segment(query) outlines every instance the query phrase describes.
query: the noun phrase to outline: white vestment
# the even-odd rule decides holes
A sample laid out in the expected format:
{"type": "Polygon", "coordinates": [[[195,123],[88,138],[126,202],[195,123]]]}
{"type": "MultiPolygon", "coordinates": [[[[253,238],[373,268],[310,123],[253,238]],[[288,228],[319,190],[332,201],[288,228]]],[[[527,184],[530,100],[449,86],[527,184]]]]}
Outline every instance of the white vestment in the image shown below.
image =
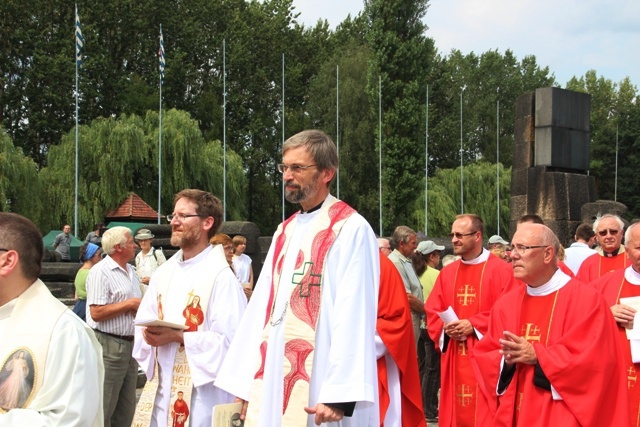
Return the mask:
{"type": "MultiPolygon", "coordinates": [[[[0,413],[0,426],[62,426],[103,426],[102,399],[101,392],[104,372],[101,347],[86,324],[79,319],[70,309],[61,315],[52,331],[46,358],[42,387],[25,409],[16,408],[4,413],[0,413]]],[[[0,307],[0,341],[4,341],[11,316],[16,299],[0,307]]],[[[37,307],[33,307],[33,321],[37,323],[37,307]]]]}
{"type": "Polygon", "coordinates": [[[251,265],[252,261],[250,257],[243,253],[238,256],[234,255],[232,261],[236,276],[241,283],[249,283],[251,269],[252,267],[251,265]]]}
{"type": "MultiPolygon", "coordinates": [[[[379,279],[379,251],[374,233],[362,216],[354,212],[347,220],[329,251],[324,266],[320,312],[316,330],[316,342],[308,403],[308,408],[320,403],[356,402],[353,416],[343,418],[342,422],[322,424],[326,426],[379,426],[377,376],[374,336],[377,318],[377,303],[379,279]]],[[[263,380],[263,390],[259,411],[260,427],[280,426],[283,406],[283,379],[287,373],[283,371],[284,345],[284,329],[288,314],[285,310],[292,289],[294,266],[302,240],[315,237],[307,234],[319,211],[299,215],[284,260],[279,291],[275,297],[272,320],[276,321],[284,313],[282,322],[272,327],[269,335],[263,380]]],[[[260,363],[260,348],[266,313],[272,311],[267,306],[270,293],[275,239],[270,248],[250,302],[216,382],[217,386],[240,398],[248,400],[254,378],[260,363]]],[[[308,415],[306,426],[315,426],[314,415],[308,415]]],[[[304,407],[298,409],[304,414],[304,407]]]]}
{"type": "MultiPolygon", "coordinates": [[[[215,278],[203,324],[199,326],[198,331],[184,333],[184,344],[194,388],[191,399],[189,421],[190,427],[203,426],[210,427],[213,405],[233,402],[233,396],[220,389],[213,384],[247,304],[246,298],[238,281],[227,262],[222,251],[216,251],[210,246],[194,258],[182,262],[182,251],[178,252],[170,259],[159,267],[152,277],[149,289],[143,299],[137,312],[136,321],[153,320],[158,318],[157,294],[158,276],[171,271],[174,267],[165,301],[164,320],[174,323],[185,324],[183,312],[194,278],[212,276],[213,263],[224,263],[227,267],[215,278]]],[[[171,343],[157,348],[159,369],[159,384],[153,411],[152,426],[167,426],[168,410],[170,403],[173,366],[178,343],[171,343]]],[[[155,356],[154,348],[147,344],[142,337],[142,327],[136,327],[133,355],[150,380],[153,375],[155,356]]]]}

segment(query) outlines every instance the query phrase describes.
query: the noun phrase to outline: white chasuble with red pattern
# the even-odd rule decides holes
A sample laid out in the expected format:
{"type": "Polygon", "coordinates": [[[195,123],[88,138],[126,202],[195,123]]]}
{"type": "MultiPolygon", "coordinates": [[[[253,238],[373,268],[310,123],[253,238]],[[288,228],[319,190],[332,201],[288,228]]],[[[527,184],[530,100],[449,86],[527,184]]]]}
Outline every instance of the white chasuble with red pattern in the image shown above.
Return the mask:
{"type": "Polygon", "coordinates": [[[258,424],[264,372],[268,341],[273,328],[284,328],[283,387],[282,426],[296,427],[306,425],[307,415],[302,409],[309,404],[309,385],[312,374],[317,320],[320,314],[321,289],[325,263],[328,252],[345,222],[356,211],[344,202],[333,199],[324,203],[299,245],[299,251],[296,256],[291,283],[287,280],[281,281],[284,263],[300,213],[295,214],[280,225],[274,237],[275,245],[273,260],[271,289],[266,311],[262,336],[260,366],[256,366],[256,373],[250,396],[247,417],[245,425],[249,426],[258,424]],[[279,292],[289,296],[285,306],[276,304],[279,292]]]}

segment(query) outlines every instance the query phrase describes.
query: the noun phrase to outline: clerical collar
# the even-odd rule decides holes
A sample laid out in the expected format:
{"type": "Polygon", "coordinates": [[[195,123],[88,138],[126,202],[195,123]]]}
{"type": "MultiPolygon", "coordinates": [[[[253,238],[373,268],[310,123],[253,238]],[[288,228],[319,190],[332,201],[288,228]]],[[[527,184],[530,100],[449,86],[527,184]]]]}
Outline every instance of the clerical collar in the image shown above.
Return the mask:
{"type": "Polygon", "coordinates": [[[603,256],[606,257],[613,257],[617,256],[620,250],[620,247],[618,247],[615,251],[611,252],[604,251],[604,248],[603,251],[603,256]]]}
{"type": "Polygon", "coordinates": [[[566,285],[566,284],[572,279],[558,268],[555,273],[547,283],[536,288],[527,285],[526,289],[528,295],[535,296],[545,296],[550,294],[560,289],[566,285]]]}
{"type": "Polygon", "coordinates": [[[314,212],[320,209],[322,206],[324,202],[324,199],[321,203],[306,211],[302,210],[301,211],[300,213],[303,214],[309,214],[314,212]]]}
{"type": "Polygon", "coordinates": [[[628,266],[625,270],[624,276],[627,281],[634,285],[640,285],[640,273],[639,273],[633,269],[633,266],[628,266]]]}
{"type": "Polygon", "coordinates": [[[477,257],[471,260],[467,260],[461,259],[461,263],[468,265],[473,265],[482,263],[487,261],[490,253],[486,248],[483,248],[482,253],[477,257]]]}

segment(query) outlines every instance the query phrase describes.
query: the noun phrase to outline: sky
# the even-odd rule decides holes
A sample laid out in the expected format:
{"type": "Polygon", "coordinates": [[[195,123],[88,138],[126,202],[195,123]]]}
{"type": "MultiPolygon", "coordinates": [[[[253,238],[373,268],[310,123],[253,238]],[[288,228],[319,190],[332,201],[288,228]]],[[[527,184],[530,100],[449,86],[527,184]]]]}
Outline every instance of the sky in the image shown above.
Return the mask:
{"type": "MultiPolygon", "coordinates": [[[[429,8],[423,22],[429,27],[425,35],[433,39],[440,54],[447,55],[455,48],[466,54],[473,52],[479,55],[492,49],[503,54],[509,48],[520,61],[527,55],[534,55],[540,68],[547,66],[562,88],[573,76],[582,77],[589,70],[594,69],[598,75],[617,83],[629,76],[633,85],[640,87],[640,0],[429,0],[429,8]]],[[[363,10],[364,0],[293,0],[294,13],[301,13],[297,20],[306,26],[314,26],[319,19],[326,19],[333,29],[349,15],[353,17],[363,10]]]]}

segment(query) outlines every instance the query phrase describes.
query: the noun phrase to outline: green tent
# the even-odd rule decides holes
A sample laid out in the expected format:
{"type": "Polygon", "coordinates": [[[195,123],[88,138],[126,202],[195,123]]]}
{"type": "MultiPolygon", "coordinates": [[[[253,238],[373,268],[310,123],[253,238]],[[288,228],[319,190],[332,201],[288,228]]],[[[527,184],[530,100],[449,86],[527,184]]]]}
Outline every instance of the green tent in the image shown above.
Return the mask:
{"type": "MultiPolygon", "coordinates": [[[[71,235],[70,253],[70,257],[72,261],[79,261],[79,257],[80,249],[84,243],[84,241],[77,239],[75,236],[71,235]]],[[[53,244],[56,236],[64,231],[61,230],[52,230],[43,237],[43,243],[46,250],[54,251],[53,244]]]]}

